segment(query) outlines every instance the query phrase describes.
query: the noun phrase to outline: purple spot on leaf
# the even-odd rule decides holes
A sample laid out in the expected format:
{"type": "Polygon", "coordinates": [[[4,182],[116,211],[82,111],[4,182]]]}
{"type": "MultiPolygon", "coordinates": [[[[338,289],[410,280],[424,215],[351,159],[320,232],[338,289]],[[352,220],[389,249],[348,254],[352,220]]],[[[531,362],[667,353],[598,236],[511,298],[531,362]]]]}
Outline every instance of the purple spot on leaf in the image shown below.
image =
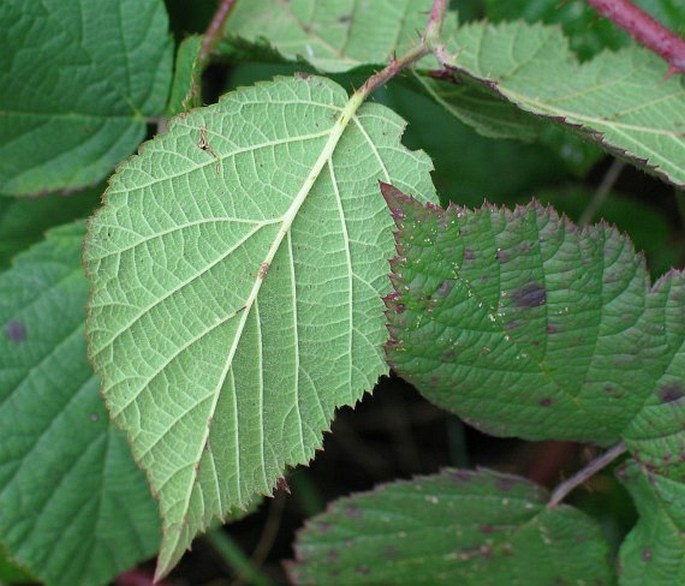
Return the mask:
{"type": "Polygon", "coordinates": [[[669,383],[664,385],[658,390],[658,394],[661,399],[664,403],[668,403],[676,401],[684,397],[685,396],[685,392],[680,384],[676,383],[669,383]]]}
{"type": "Polygon", "coordinates": [[[548,407],[552,405],[554,401],[553,400],[553,399],[548,397],[548,398],[541,399],[539,402],[539,405],[543,407],[548,407]]]}
{"type": "Polygon", "coordinates": [[[25,341],[27,337],[27,333],[26,328],[24,324],[21,320],[16,319],[8,321],[5,327],[5,333],[8,339],[13,342],[19,343],[25,341]]]}
{"type": "Polygon", "coordinates": [[[356,573],[362,575],[368,575],[371,571],[370,567],[366,565],[363,564],[356,567],[355,570],[356,573]]]}
{"type": "Polygon", "coordinates": [[[468,261],[475,260],[476,256],[474,251],[473,250],[469,248],[465,248],[464,250],[463,259],[464,261],[468,261]]]}
{"type": "Polygon", "coordinates": [[[650,562],[652,557],[652,553],[650,548],[645,548],[642,552],[641,556],[643,561],[646,562],[650,562]]]}
{"type": "Polygon", "coordinates": [[[453,288],[455,283],[453,280],[445,280],[436,291],[436,295],[444,296],[448,295],[453,288]]]}
{"type": "Polygon", "coordinates": [[[546,293],[544,288],[537,283],[530,283],[518,289],[512,293],[512,298],[515,304],[520,308],[530,308],[540,306],[546,304],[546,293]]]}
{"type": "Polygon", "coordinates": [[[406,309],[405,305],[401,304],[397,304],[395,307],[395,313],[399,313],[397,314],[403,313],[406,309]]]}

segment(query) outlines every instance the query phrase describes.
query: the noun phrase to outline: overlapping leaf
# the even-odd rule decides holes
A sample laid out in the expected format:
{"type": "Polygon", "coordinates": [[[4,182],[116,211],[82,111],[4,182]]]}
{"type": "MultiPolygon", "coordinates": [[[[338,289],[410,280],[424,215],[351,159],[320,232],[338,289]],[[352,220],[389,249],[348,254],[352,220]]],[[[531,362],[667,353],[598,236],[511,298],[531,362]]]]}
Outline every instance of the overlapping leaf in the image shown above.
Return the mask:
{"type": "Polygon", "coordinates": [[[80,265],[81,244],[85,231],[83,224],[72,224],[51,231],[47,239],[16,258],[13,267],[0,275],[0,427],[4,431],[0,447],[0,541],[14,559],[50,585],[100,584],[156,551],[160,530],[155,507],[141,472],[135,467],[123,434],[111,426],[98,390],[99,383],[87,362],[84,332],[84,308],[88,287],[80,265]]]}
{"type": "Polygon", "coordinates": [[[682,569],[682,537],[685,521],[683,502],[685,465],[685,276],[673,270],[651,285],[641,255],[637,255],[628,239],[604,223],[580,231],[573,223],[536,203],[510,211],[487,205],[475,211],[450,206],[447,210],[424,207],[387,185],[384,189],[399,227],[397,236],[399,256],[392,267],[395,292],[387,298],[391,338],[386,350],[391,364],[432,401],[451,410],[490,433],[534,439],[564,439],[605,443],[623,440],[635,460],[623,477],[642,513],[642,519],[623,547],[624,583],[666,583],[682,569]]]}
{"type": "Polygon", "coordinates": [[[104,392],[112,415],[127,430],[135,453],[159,499],[164,528],[158,575],[168,572],[198,531],[231,507],[244,506],[259,493],[269,493],[286,466],[309,461],[320,446],[336,406],[355,403],[385,369],[381,347],[385,336],[380,293],[386,289],[387,260],[392,250],[391,222],[377,188],[377,179],[389,178],[415,193],[432,194],[429,159],[422,153],[410,153],[399,143],[404,121],[380,105],[349,102],[344,89],[329,80],[303,75],[236,91],[217,104],[178,118],[164,135],[145,145],[113,178],[104,205],[92,221],[86,248],[86,261],[92,289],[88,327],[91,356],[104,381],[104,392]]]}
{"type": "Polygon", "coordinates": [[[389,187],[385,188],[398,225],[398,256],[393,269],[395,292],[388,300],[391,340],[388,345],[389,362],[432,400],[493,434],[538,439],[563,439],[609,443],[624,437],[631,445],[646,442],[640,449],[664,452],[659,442],[684,440],[674,414],[669,423],[663,418],[683,396],[685,325],[685,279],[681,273],[670,273],[651,287],[642,256],[637,254],[629,240],[604,223],[582,231],[550,209],[535,203],[511,211],[487,205],[476,211],[451,206],[446,210],[424,207],[389,187]]]}
{"type": "Polygon", "coordinates": [[[159,116],[163,112],[171,76],[172,46],[167,31],[167,17],[162,0],[123,0],[119,2],[82,0],[7,0],[0,3],[0,29],[4,34],[3,50],[0,56],[0,192],[21,195],[53,190],[79,188],[103,179],[119,161],[134,150],[144,136],[147,117],[159,116]]]}
{"type": "MultiPolygon", "coordinates": [[[[432,4],[431,0],[337,0],[333,2],[313,2],[309,0],[255,0],[239,3],[227,23],[226,38],[246,41],[251,43],[266,42],[287,59],[304,59],[322,72],[339,72],[370,64],[386,64],[395,54],[400,55],[419,42],[419,31],[424,29],[432,4]]],[[[450,15],[447,25],[450,29],[456,25],[456,16],[450,15]]]]}
{"type": "Polygon", "coordinates": [[[571,126],[583,135],[636,164],[657,174],[678,186],[685,186],[685,82],[680,75],[664,80],[668,67],[654,55],[636,46],[614,53],[603,53],[590,62],[580,65],[569,51],[567,42],[558,28],[540,25],[529,25],[520,23],[496,25],[476,24],[463,26],[448,42],[444,65],[492,93],[528,112],[571,126]]]}
{"type": "Polygon", "coordinates": [[[521,478],[487,471],[446,470],[436,475],[388,484],[373,491],[338,500],[326,512],[309,520],[296,543],[296,561],[288,567],[295,584],[436,584],[491,585],[516,584],[539,585],[575,583],[611,584],[613,571],[608,560],[608,547],[597,525],[578,511],[566,506],[548,510],[544,490],[521,478]]]}

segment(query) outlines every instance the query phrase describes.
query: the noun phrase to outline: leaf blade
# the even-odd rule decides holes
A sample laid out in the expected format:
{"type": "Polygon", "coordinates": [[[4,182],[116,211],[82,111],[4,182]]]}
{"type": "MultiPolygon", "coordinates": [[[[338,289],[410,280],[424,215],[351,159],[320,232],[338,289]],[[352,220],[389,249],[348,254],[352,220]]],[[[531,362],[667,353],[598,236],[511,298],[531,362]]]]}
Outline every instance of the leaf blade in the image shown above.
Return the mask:
{"type": "Polygon", "coordinates": [[[576,510],[564,506],[551,511],[545,507],[545,491],[521,478],[485,470],[473,471],[447,469],[435,475],[381,485],[375,490],[336,500],[325,512],[310,519],[298,535],[295,547],[296,559],[287,569],[294,584],[488,584],[496,585],[508,583],[549,584],[559,580],[594,580],[600,583],[611,583],[613,572],[608,561],[608,547],[595,523],[576,510]],[[545,564],[534,563],[545,558],[545,564]]]}
{"type": "Polygon", "coordinates": [[[102,208],[91,223],[85,258],[93,288],[88,323],[91,357],[105,380],[104,393],[113,416],[130,434],[134,452],[160,499],[164,535],[157,576],[168,572],[198,531],[229,508],[246,506],[257,494],[268,494],[286,466],[310,460],[337,406],[355,402],[385,369],[381,349],[384,334],[379,292],[385,287],[385,264],[393,244],[382,200],[377,195],[376,178],[394,176],[411,190],[432,193],[427,156],[407,151],[398,144],[404,122],[382,106],[360,103],[331,81],[309,75],[246,87],[225,97],[218,105],[198,110],[177,119],[166,134],[149,143],[114,176],[102,208]]]}
{"type": "Polygon", "coordinates": [[[159,116],[163,111],[171,75],[172,43],[167,33],[168,21],[163,3],[158,0],[139,2],[128,0],[119,3],[83,2],[79,0],[37,3],[24,0],[10,0],[0,6],[0,28],[9,32],[7,64],[0,75],[0,101],[4,104],[0,122],[0,192],[23,195],[63,189],[79,189],[103,179],[119,161],[133,150],[145,135],[146,116],[159,116]],[[27,72],[32,72],[28,83],[27,72]]]}
{"type": "Polygon", "coordinates": [[[667,68],[657,57],[636,46],[614,53],[603,53],[588,63],[578,64],[568,49],[568,42],[557,28],[519,23],[493,25],[478,24],[461,27],[449,42],[445,65],[528,112],[567,125],[604,148],[646,170],[656,174],[677,186],[685,186],[685,170],[680,162],[685,152],[685,137],[680,129],[685,125],[685,115],[682,108],[683,86],[681,79],[663,80],[667,68]]]}
{"type": "Polygon", "coordinates": [[[18,256],[12,268],[0,274],[0,349],[0,425],[12,433],[0,445],[0,534],[11,555],[49,584],[101,584],[155,552],[158,542],[158,522],[153,503],[141,472],[135,467],[123,434],[111,425],[98,391],[99,382],[86,361],[83,308],[87,295],[87,284],[80,265],[81,244],[85,231],[83,221],[51,230],[46,239],[18,256]]]}

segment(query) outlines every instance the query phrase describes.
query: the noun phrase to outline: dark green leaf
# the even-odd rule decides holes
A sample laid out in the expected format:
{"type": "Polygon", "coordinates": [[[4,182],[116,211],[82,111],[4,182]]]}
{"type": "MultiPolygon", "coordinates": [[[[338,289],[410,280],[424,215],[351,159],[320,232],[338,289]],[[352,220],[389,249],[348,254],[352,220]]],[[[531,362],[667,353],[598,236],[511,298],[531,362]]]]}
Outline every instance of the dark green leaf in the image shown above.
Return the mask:
{"type": "Polygon", "coordinates": [[[0,274],[0,427],[5,435],[0,445],[0,539],[13,559],[27,567],[49,585],[90,586],[106,582],[141,559],[152,555],[158,546],[159,528],[155,507],[141,472],[135,467],[123,434],[111,425],[98,389],[99,383],[87,362],[84,332],[84,305],[89,289],[80,264],[81,245],[85,230],[82,222],[51,230],[47,239],[16,258],[12,268],[0,274]]]}
{"type": "Polygon", "coordinates": [[[290,576],[296,584],[365,584],[392,585],[437,584],[474,586],[524,584],[531,586],[557,584],[612,584],[613,571],[608,559],[608,548],[596,524],[577,510],[564,506],[553,509],[546,508],[547,496],[543,490],[522,478],[486,471],[445,470],[439,474],[385,485],[373,491],[338,500],[324,513],[309,520],[295,543],[297,560],[289,566],[290,576]]]}
{"type": "MultiPolygon", "coordinates": [[[[476,211],[450,206],[446,211],[422,206],[387,186],[386,192],[397,223],[398,258],[393,263],[394,292],[387,302],[391,337],[386,351],[391,365],[432,401],[455,412],[488,433],[536,439],[562,439],[608,443],[624,437],[632,442],[648,441],[650,426],[656,425],[656,411],[669,409],[663,395],[676,396],[676,382],[683,379],[683,344],[685,340],[685,284],[681,273],[671,273],[651,286],[643,261],[627,238],[603,223],[580,231],[573,223],[536,203],[510,211],[487,205],[476,211]]],[[[654,434],[667,433],[663,423],[654,434]]]]}
{"type": "Polygon", "coordinates": [[[135,149],[145,134],[147,118],[162,115],[168,92],[171,72],[172,49],[164,3],[160,0],[123,0],[116,2],[101,0],[5,0],[0,5],[0,29],[5,36],[0,61],[0,192],[18,195],[84,187],[103,179],[117,163],[135,149]]]}

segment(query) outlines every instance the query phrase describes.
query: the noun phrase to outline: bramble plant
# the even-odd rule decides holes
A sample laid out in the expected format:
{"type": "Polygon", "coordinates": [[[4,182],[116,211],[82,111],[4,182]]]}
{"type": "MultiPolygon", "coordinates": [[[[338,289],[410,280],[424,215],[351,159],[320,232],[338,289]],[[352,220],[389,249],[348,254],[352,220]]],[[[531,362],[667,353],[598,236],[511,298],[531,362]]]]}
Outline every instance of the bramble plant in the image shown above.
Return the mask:
{"type": "MultiPolygon", "coordinates": [[[[391,367],[431,402],[489,435],[538,441],[563,440],[591,445],[603,452],[550,492],[512,472],[459,468],[449,461],[438,471],[336,500],[298,533],[286,572],[294,584],[685,584],[685,275],[667,267],[682,258],[667,241],[668,221],[647,206],[610,192],[627,163],[678,190],[685,184],[685,43],[681,37],[685,8],[667,0],[630,2],[482,0],[449,9],[447,0],[220,1],[204,35],[184,36],[175,47],[168,25],[178,6],[158,0],[7,0],[0,5],[0,30],[4,32],[0,72],[0,429],[0,580],[39,580],[49,585],[103,584],[156,554],[155,580],[164,580],[200,533],[229,548],[213,524],[243,518],[285,482],[289,469],[314,460],[338,408],[355,405],[391,367]],[[613,462],[615,474],[632,498],[639,518],[628,534],[612,541],[588,512],[563,503],[569,493],[613,462]],[[592,198],[582,183],[606,152],[614,155],[592,198]],[[649,266],[628,235],[604,221],[590,225],[597,214],[615,218],[646,253],[649,266]],[[229,64],[234,76],[227,87],[209,63],[229,64]],[[571,219],[540,201],[550,201],[567,210],[571,219]],[[213,91],[223,94],[216,104],[204,105],[213,91]]],[[[232,549],[227,558],[254,584],[271,580],[232,549]]],[[[199,3],[189,11],[199,20],[208,10],[199,3]]]]}

